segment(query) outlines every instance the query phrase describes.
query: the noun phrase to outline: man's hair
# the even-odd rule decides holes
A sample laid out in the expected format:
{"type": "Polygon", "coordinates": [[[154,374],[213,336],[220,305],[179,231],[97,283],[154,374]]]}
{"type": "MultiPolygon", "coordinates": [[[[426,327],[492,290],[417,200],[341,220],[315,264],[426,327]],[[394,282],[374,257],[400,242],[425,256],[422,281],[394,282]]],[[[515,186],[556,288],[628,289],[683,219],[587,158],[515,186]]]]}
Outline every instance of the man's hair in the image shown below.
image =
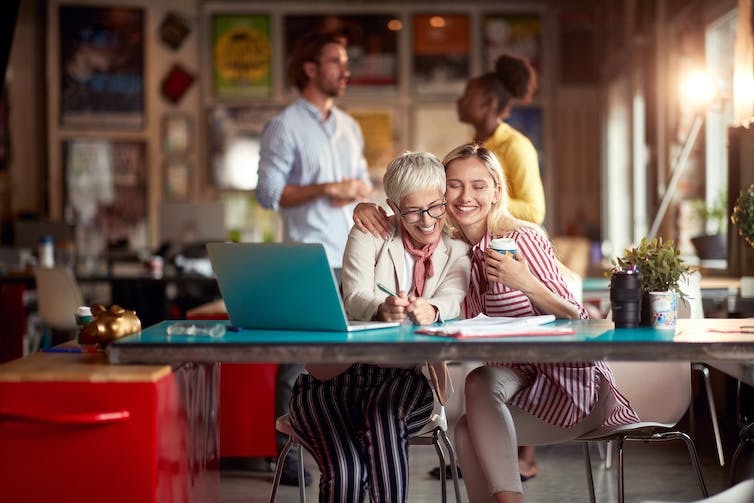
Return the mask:
{"type": "Polygon", "coordinates": [[[332,43],[339,44],[345,48],[347,43],[345,37],[335,32],[310,32],[295,41],[291,52],[288,73],[289,82],[301,91],[308,85],[309,79],[304,70],[304,64],[307,62],[319,62],[323,47],[332,43]]]}
{"type": "Polygon", "coordinates": [[[383,179],[383,184],[386,196],[398,206],[403,198],[408,195],[422,190],[435,188],[444,196],[446,188],[444,167],[438,158],[429,152],[415,152],[405,151],[389,163],[383,179]]]}

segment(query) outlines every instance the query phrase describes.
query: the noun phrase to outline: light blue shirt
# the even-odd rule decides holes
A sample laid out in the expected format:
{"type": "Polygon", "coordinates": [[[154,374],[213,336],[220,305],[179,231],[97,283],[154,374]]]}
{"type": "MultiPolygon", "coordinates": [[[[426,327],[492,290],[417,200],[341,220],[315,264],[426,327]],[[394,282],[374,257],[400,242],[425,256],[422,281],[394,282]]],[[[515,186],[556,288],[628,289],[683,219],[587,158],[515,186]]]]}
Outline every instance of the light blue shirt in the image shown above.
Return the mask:
{"type": "Polygon", "coordinates": [[[370,185],[366,161],[363,155],[364,141],[359,125],[354,119],[334,106],[327,120],[323,120],[322,115],[316,107],[304,99],[298,99],[269,121],[262,130],[258,171],[257,198],[263,207],[281,211],[284,224],[283,239],[288,242],[310,242],[323,244],[331,267],[341,267],[343,254],[350,229],[353,224],[352,216],[355,203],[342,207],[331,206],[329,198],[322,197],[296,207],[280,208],[279,203],[282,192],[286,184],[304,186],[353,178],[361,179],[370,185]]]}

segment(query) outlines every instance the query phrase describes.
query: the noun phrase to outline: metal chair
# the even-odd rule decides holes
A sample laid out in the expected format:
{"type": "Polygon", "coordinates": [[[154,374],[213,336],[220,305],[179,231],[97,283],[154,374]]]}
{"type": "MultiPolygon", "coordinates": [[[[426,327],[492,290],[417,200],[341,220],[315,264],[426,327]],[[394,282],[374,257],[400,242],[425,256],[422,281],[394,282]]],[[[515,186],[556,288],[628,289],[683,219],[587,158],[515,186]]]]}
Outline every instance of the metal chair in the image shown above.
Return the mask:
{"type": "Polygon", "coordinates": [[[584,456],[591,503],[596,501],[594,489],[588,443],[594,441],[613,441],[617,443],[617,503],[624,503],[623,445],[626,440],[638,440],[646,442],[658,441],[681,440],[685,442],[700,485],[702,494],[706,497],[708,493],[704,482],[698,457],[693,441],[687,433],[674,429],[689,407],[691,396],[690,366],[688,362],[610,362],[618,389],[627,398],[642,421],[636,423],[591,433],[580,438],[584,443],[584,456]]]}
{"type": "MultiPolygon", "coordinates": [[[[440,406],[438,412],[432,415],[428,424],[423,431],[409,439],[409,445],[434,445],[440,462],[440,466],[445,466],[445,454],[441,442],[447,450],[452,471],[456,503],[462,503],[457,471],[457,464],[454,448],[447,435],[447,420],[445,414],[444,407],[440,406]]],[[[302,482],[304,478],[303,446],[297,439],[294,431],[290,423],[289,416],[285,414],[276,419],[276,429],[282,433],[288,435],[288,440],[278,456],[277,464],[269,501],[275,503],[285,460],[290,449],[295,447],[298,451],[298,461],[299,499],[301,503],[306,503],[305,487],[302,482]]],[[[447,503],[447,490],[444,470],[440,470],[441,474],[441,486],[442,502],[447,503]]]]}

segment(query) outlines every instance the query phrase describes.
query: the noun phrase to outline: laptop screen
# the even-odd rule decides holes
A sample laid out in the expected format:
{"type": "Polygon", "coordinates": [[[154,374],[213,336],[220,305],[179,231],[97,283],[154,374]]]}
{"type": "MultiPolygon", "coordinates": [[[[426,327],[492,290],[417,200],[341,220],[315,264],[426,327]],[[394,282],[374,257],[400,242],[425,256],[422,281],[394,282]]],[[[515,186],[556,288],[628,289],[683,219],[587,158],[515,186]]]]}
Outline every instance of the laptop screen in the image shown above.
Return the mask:
{"type": "Polygon", "coordinates": [[[333,273],[329,266],[323,246],[319,244],[291,243],[208,243],[207,248],[214,272],[232,324],[240,328],[253,329],[333,331],[347,331],[346,316],[333,273]]]}

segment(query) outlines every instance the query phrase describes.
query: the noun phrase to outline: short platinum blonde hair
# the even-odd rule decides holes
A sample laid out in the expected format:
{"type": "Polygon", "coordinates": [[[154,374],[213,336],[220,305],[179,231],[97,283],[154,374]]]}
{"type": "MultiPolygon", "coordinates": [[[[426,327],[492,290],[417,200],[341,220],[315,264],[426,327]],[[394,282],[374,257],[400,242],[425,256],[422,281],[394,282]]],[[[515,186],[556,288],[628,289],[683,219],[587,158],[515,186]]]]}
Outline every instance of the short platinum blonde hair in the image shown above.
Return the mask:
{"type": "Polygon", "coordinates": [[[446,189],[446,182],[444,166],[436,156],[427,152],[417,152],[405,151],[389,163],[383,179],[384,190],[389,199],[399,206],[403,198],[410,194],[427,189],[436,189],[444,196],[446,189]]]}

